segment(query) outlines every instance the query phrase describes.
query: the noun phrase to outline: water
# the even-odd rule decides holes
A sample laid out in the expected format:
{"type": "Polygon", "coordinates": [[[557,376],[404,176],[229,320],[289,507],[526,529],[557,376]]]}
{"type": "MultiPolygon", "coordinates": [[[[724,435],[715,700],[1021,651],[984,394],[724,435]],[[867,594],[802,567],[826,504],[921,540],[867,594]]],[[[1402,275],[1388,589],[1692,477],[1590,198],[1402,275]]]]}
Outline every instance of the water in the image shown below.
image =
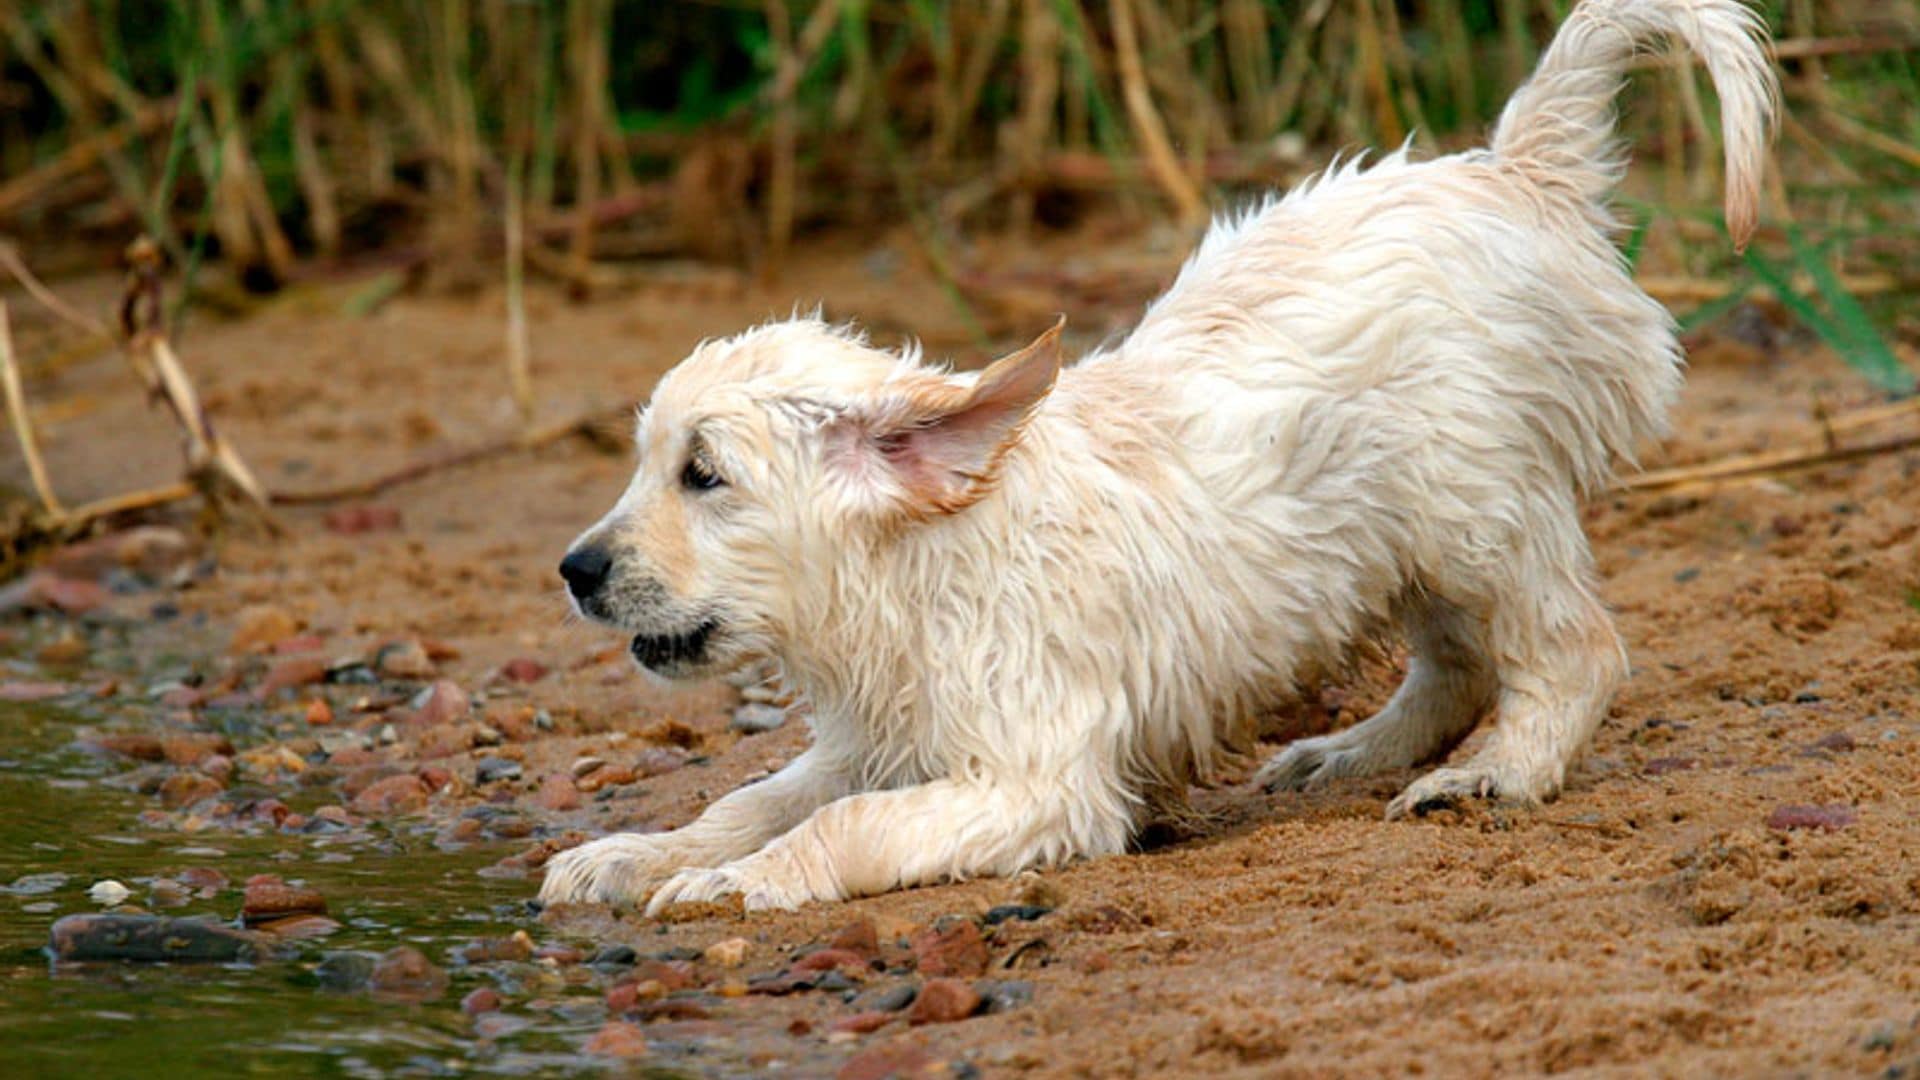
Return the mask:
{"type": "Polygon", "coordinates": [[[475,873],[512,849],[494,843],[443,851],[426,824],[327,836],[237,833],[210,829],[191,834],[141,828],[137,818],[153,801],[102,782],[125,767],[87,755],[74,747],[80,721],[54,708],[0,704],[0,890],[0,1077],[55,1076],[254,1075],[405,1076],[486,1073],[524,1074],[594,1067],[578,1047],[605,1019],[599,984],[534,963],[497,963],[464,968],[449,961],[453,949],[481,938],[502,938],[521,928],[542,936],[526,910],[526,881],[490,879],[475,873]],[[93,882],[114,878],[133,890],[129,903],[145,906],[153,877],[188,867],[211,867],[231,878],[231,889],[161,913],[235,919],[245,878],[267,872],[319,889],[342,928],[327,938],[293,944],[289,957],[253,965],[51,964],[45,949],[50,925],[62,915],[102,910],[86,896],[93,882]],[[436,1002],[398,1003],[317,986],[312,972],[323,950],[385,951],[401,944],[414,945],[453,976],[449,991],[436,1002]],[[511,1001],[494,1038],[481,1037],[458,1005],[463,994],[490,985],[511,1001]]]}

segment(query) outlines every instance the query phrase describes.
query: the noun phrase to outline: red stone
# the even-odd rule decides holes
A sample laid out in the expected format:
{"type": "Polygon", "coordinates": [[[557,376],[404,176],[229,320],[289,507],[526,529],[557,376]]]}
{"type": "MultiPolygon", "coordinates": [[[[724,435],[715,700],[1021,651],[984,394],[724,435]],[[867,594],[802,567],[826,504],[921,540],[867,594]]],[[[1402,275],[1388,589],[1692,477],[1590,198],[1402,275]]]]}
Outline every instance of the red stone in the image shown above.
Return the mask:
{"type": "Polygon", "coordinates": [[[507,662],[501,669],[502,676],[509,681],[517,683],[532,683],[544,678],[550,670],[538,661],[526,658],[515,658],[507,662]]]}
{"type": "Polygon", "coordinates": [[[546,809],[557,812],[571,811],[579,808],[582,804],[581,794],[570,776],[562,773],[552,773],[544,778],[536,797],[539,804],[546,809]]]}
{"type": "Polygon", "coordinates": [[[948,917],[940,920],[934,926],[914,936],[911,943],[917,960],[918,970],[924,975],[969,977],[983,975],[990,961],[989,949],[972,919],[948,917]]]}
{"type": "Polygon", "coordinates": [[[826,948],[809,953],[792,964],[790,969],[795,972],[823,972],[838,969],[864,974],[868,969],[867,958],[846,949],[826,948]]]}
{"type": "Polygon", "coordinates": [[[938,978],[929,980],[922,986],[906,1016],[910,1024],[945,1023],[966,1019],[979,1010],[982,1000],[972,987],[957,979],[938,978]]]}
{"type": "Polygon", "coordinates": [[[833,1032],[851,1032],[857,1034],[868,1034],[885,1026],[895,1018],[895,1014],[886,1012],[863,1012],[834,1020],[828,1028],[833,1032]]]}
{"type": "Polygon", "coordinates": [[[328,531],[343,535],[356,535],[372,532],[397,530],[401,524],[400,511],[391,507],[368,505],[339,507],[327,513],[323,520],[328,531]]]}
{"type": "Polygon", "coordinates": [[[502,999],[496,990],[485,986],[472,991],[462,999],[461,1005],[462,1011],[471,1016],[496,1011],[501,1007],[502,999]]]}
{"type": "Polygon", "coordinates": [[[296,656],[279,661],[270,668],[258,689],[258,693],[263,699],[283,689],[296,688],[316,684],[324,680],[327,670],[327,663],[323,658],[307,656],[296,656]]]}
{"type": "Polygon", "coordinates": [[[624,1058],[644,1057],[649,1051],[646,1039],[642,1031],[637,1025],[616,1019],[605,1024],[584,1046],[584,1052],[591,1055],[624,1058]]]}
{"type": "Polygon", "coordinates": [[[355,812],[371,815],[415,812],[425,807],[429,793],[426,784],[418,777],[407,773],[380,780],[368,786],[353,798],[352,806],[355,812]]]}

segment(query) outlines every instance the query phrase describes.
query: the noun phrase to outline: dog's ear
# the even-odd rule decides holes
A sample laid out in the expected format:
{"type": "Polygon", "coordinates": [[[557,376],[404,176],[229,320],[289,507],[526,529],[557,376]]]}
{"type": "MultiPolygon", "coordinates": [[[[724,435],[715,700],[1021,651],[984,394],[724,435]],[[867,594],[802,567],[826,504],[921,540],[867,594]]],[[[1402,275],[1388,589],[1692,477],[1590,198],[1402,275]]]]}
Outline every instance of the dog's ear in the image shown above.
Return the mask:
{"type": "Polygon", "coordinates": [[[1061,366],[1060,339],[1065,317],[1023,349],[994,361],[970,387],[939,378],[900,387],[898,395],[873,412],[857,418],[841,449],[854,460],[844,462],[898,500],[912,517],[955,513],[973,504],[992,488],[1003,455],[1017,440],[1030,414],[1051,389],[1061,366]]]}

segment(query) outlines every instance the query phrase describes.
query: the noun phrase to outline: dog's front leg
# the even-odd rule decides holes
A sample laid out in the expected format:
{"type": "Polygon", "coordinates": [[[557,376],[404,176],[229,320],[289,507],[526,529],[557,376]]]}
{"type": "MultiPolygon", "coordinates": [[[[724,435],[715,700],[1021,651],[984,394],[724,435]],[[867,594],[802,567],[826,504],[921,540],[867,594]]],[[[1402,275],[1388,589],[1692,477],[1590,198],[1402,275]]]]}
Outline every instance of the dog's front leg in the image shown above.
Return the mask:
{"type": "Polygon", "coordinates": [[[612,835],[560,853],[548,863],[539,898],[544,902],[594,901],[612,903],[638,903],[655,886],[682,868],[718,866],[753,852],[802,821],[819,808],[851,790],[850,773],[838,759],[816,746],[770,777],[740,789],[715,802],[698,819],[683,828],[665,833],[612,835]]]}
{"type": "Polygon", "coordinates": [[[1101,798],[1102,785],[1080,786],[1064,778],[1045,784],[1004,785],[986,781],[938,781],[903,789],[852,795],[826,806],[796,828],[755,853],[717,868],[682,870],[656,891],[647,912],[654,916],[673,903],[711,900],[739,893],[747,909],[792,908],[813,900],[838,900],[900,888],[977,876],[1008,875],[1030,866],[1058,863],[1076,856],[1122,851],[1132,827],[1122,799],[1101,798]]]}

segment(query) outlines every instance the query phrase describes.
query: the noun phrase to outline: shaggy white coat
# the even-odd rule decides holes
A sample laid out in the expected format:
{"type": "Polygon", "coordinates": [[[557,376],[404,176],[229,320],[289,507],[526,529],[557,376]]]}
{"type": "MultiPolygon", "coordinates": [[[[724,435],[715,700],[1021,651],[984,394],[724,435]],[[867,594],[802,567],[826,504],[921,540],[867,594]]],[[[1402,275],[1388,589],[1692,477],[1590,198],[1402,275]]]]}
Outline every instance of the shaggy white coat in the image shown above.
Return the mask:
{"type": "Polygon", "coordinates": [[[1577,509],[1637,443],[1660,435],[1683,364],[1670,317],[1624,270],[1606,200],[1624,165],[1612,138],[1612,102],[1637,46],[1675,35],[1705,60],[1720,97],[1727,158],[1727,220],[1737,244],[1751,234],[1776,91],[1760,20],[1737,0],[1583,0],[1502,115],[1488,148],[1418,163],[1397,152],[1364,169],[1355,161],[1216,227],[1125,342],[1061,369],[1056,330],[978,376],[951,375],[810,318],[780,322],[703,346],[662,381],[639,426],[640,467],[621,503],[581,539],[618,555],[598,617],[644,636],[699,634],[700,650],[658,672],[693,679],[769,654],[812,705],[813,746],[778,774],[722,798],[690,826],[663,834],[610,836],[555,857],[542,898],[667,904],[741,894],[748,908],[785,907],[1122,851],[1145,814],[1249,748],[1256,716],[1308,672],[1337,669],[1354,641],[1397,629],[1413,655],[1405,682],[1381,713],[1347,731],[1291,743],[1259,772],[1268,788],[1295,788],[1437,760],[1489,714],[1495,727],[1477,754],[1419,777],[1387,807],[1389,816],[1468,796],[1532,802],[1554,796],[1628,666],[1601,599],[1577,509]],[[718,486],[690,484],[690,461],[718,486]]]}

